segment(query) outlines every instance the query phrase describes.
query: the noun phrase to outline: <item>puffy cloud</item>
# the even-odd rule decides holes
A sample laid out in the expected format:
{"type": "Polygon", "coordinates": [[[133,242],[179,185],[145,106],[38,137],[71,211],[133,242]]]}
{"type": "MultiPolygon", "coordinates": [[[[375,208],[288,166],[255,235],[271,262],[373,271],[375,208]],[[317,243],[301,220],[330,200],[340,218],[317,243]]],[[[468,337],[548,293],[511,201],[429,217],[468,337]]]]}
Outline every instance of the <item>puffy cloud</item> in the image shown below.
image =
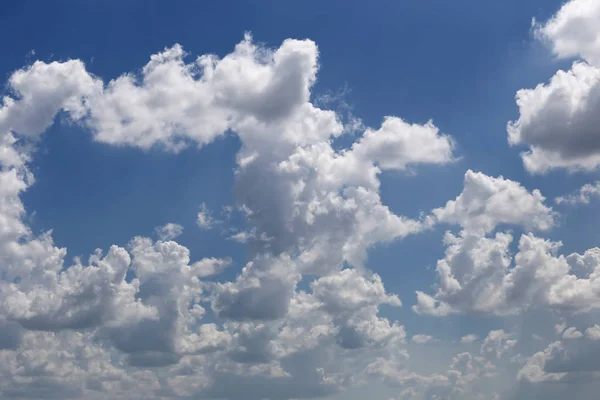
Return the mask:
{"type": "Polygon", "coordinates": [[[589,170],[597,168],[600,163],[600,143],[597,129],[600,86],[600,40],[600,30],[597,23],[600,13],[600,8],[595,0],[570,0],[562,6],[555,16],[544,24],[534,23],[534,35],[546,43],[559,58],[581,58],[586,61],[576,61],[569,71],[558,71],[547,84],[541,84],[533,89],[522,89],[517,92],[516,98],[520,113],[519,120],[508,123],[508,136],[510,145],[527,145],[530,149],[522,154],[525,167],[530,173],[543,173],[553,168],[566,168],[572,170],[589,170]]]}
{"type": "Polygon", "coordinates": [[[583,337],[583,334],[574,327],[568,327],[563,333],[563,339],[577,339],[583,337]]]}
{"type": "Polygon", "coordinates": [[[78,60],[71,60],[64,62],[53,62],[48,64],[38,60],[28,68],[16,71],[8,80],[8,84],[18,99],[8,96],[2,97],[2,106],[0,110],[0,132],[4,135],[9,132],[14,132],[31,138],[35,138],[45,131],[53,122],[56,115],[59,111],[66,111],[72,118],[77,119],[84,117],[87,112],[86,99],[102,91],[102,82],[92,76],[87,72],[83,63],[78,60]]]}
{"type": "Polygon", "coordinates": [[[413,310],[419,313],[435,315],[446,315],[452,312],[485,313],[499,315],[515,314],[529,308],[547,307],[568,312],[585,312],[599,307],[598,269],[600,264],[600,249],[594,248],[587,250],[583,255],[574,253],[566,257],[557,253],[561,244],[538,238],[531,234],[522,235],[519,241],[519,249],[513,259],[510,249],[512,238],[511,234],[498,232],[493,238],[462,231],[458,237],[447,232],[445,239],[447,246],[445,258],[438,261],[437,270],[439,281],[438,289],[433,297],[420,292],[413,310]]]}
{"type": "Polygon", "coordinates": [[[264,255],[248,263],[234,282],[218,283],[215,288],[215,297],[212,302],[212,307],[220,317],[236,320],[270,320],[282,318],[286,315],[290,301],[294,294],[296,285],[302,276],[294,270],[294,262],[287,256],[276,257],[264,255]]]}
{"type": "Polygon", "coordinates": [[[541,84],[533,89],[522,89],[518,91],[516,97],[520,115],[518,120],[507,124],[510,145],[526,144],[531,149],[522,154],[524,165],[530,173],[543,173],[552,168],[585,169],[594,169],[600,164],[600,142],[597,138],[598,115],[597,111],[600,104],[600,69],[582,62],[576,62],[569,71],[560,71],[546,84],[541,84]]]}
{"type": "Polygon", "coordinates": [[[564,321],[560,323],[555,325],[554,329],[557,335],[561,335],[567,327],[567,325],[564,321]]]}
{"type": "Polygon", "coordinates": [[[111,81],[100,95],[89,99],[90,117],[88,125],[96,131],[96,139],[110,144],[125,144],[148,148],[156,144],[161,144],[173,150],[179,150],[188,139],[201,145],[211,141],[248,117],[258,122],[277,120],[287,117],[308,100],[310,87],[314,81],[317,68],[317,46],[311,41],[286,40],[279,49],[273,51],[256,46],[249,35],[235,47],[234,52],[220,59],[213,55],[200,56],[194,63],[188,64],[184,62],[185,53],[179,44],[151,57],[151,61],[143,68],[140,77],[128,74],[111,81]]]}
{"type": "Polygon", "coordinates": [[[327,312],[333,319],[333,323],[340,328],[336,338],[342,347],[353,348],[362,347],[369,344],[378,345],[394,342],[400,342],[404,340],[406,335],[404,327],[396,323],[390,323],[389,319],[377,317],[379,306],[385,304],[399,307],[401,303],[397,296],[387,294],[380,277],[376,274],[366,278],[355,269],[345,269],[338,273],[320,278],[311,284],[312,295],[319,303],[321,308],[327,312]]]}
{"type": "Polygon", "coordinates": [[[439,130],[431,121],[424,125],[410,124],[398,118],[388,117],[384,121],[380,129],[376,131],[370,129],[366,130],[361,140],[353,146],[353,152],[357,157],[375,161],[381,169],[403,170],[412,164],[428,163],[433,164],[444,164],[452,161],[454,144],[451,137],[440,134],[439,130]]]}
{"type": "Polygon", "coordinates": [[[543,204],[545,199],[537,189],[529,192],[517,182],[500,177],[495,178],[469,170],[465,174],[463,192],[454,200],[448,201],[444,208],[433,209],[433,214],[439,221],[457,224],[470,231],[481,230],[485,232],[492,232],[499,224],[506,224],[521,225],[527,229],[547,230],[554,225],[554,214],[551,208],[543,204]]]}
{"type": "Polygon", "coordinates": [[[600,62],[600,43],[598,39],[600,36],[600,31],[598,27],[597,22],[600,17],[600,6],[595,0],[569,0],[561,8],[550,20],[543,24],[540,24],[534,21],[534,32],[537,37],[547,42],[556,56],[563,58],[569,58],[580,57],[594,63],[600,62]]]}
{"type": "Polygon", "coordinates": [[[140,318],[152,318],[155,310],[140,303],[135,297],[137,290],[137,282],[126,283],[124,279],[130,262],[129,254],[123,249],[113,246],[104,258],[98,253],[90,257],[90,266],[74,265],[62,271],[46,271],[42,280],[34,275],[20,274],[19,283],[0,283],[0,293],[3,299],[1,310],[3,315],[29,329],[40,330],[81,329],[136,320],[140,318]]]}
{"type": "MultiPolygon", "coordinates": [[[[4,97],[0,111],[0,287],[0,355],[3,361],[1,395],[39,398],[52,392],[59,397],[120,398],[133,389],[141,398],[186,396],[264,398],[316,397],[334,393],[353,383],[354,377],[379,352],[400,347],[407,337],[403,326],[380,315],[381,305],[401,306],[399,297],[387,293],[379,276],[363,268],[369,248],[429,229],[432,219],[416,220],[397,215],[381,202],[379,174],[386,169],[405,170],[423,164],[442,164],[454,161],[454,142],[430,122],[423,125],[408,123],[397,117],[386,117],[378,130],[369,128],[345,149],[335,149],[331,140],[349,131],[335,112],[318,108],[309,101],[318,66],[318,48],[311,40],[286,40],[274,51],[254,43],[249,35],[222,59],[208,54],[186,64],[187,55],[178,44],[152,56],[139,74],[127,73],[107,83],[87,72],[80,61],[36,63],[13,74],[8,83],[13,95],[4,97]],[[242,146],[237,156],[234,193],[245,218],[250,242],[249,261],[233,281],[203,280],[220,273],[232,262],[228,259],[204,258],[193,262],[188,249],[172,240],[182,233],[182,226],[171,223],[156,229],[158,241],[136,236],[124,247],[114,246],[105,254],[98,250],[85,265],[77,258],[71,266],[65,263],[66,249],[55,247],[50,232],[35,236],[25,222],[26,211],[19,196],[35,182],[28,165],[34,154],[28,142],[42,134],[60,112],[90,130],[97,141],[146,149],[156,146],[175,152],[191,144],[202,146],[231,131],[239,137],[242,146]],[[310,277],[309,291],[298,290],[298,284],[310,277]]],[[[218,222],[203,203],[196,221],[205,230],[218,222]]]]}
{"type": "Polygon", "coordinates": [[[4,397],[47,398],[83,398],[100,399],[108,395],[117,399],[133,398],[140,399],[151,397],[159,386],[158,378],[149,371],[139,371],[127,370],[120,357],[116,354],[110,353],[93,341],[92,337],[88,334],[70,331],[64,331],[59,333],[47,332],[25,332],[20,348],[13,350],[0,350],[0,376],[3,382],[0,392],[4,397]]]}
{"type": "Polygon", "coordinates": [[[435,339],[432,336],[423,334],[418,334],[416,335],[412,335],[414,336],[410,339],[414,342],[418,344],[425,344],[435,339]]]}
{"type": "Polygon", "coordinates": [[[599,325],[595,325],[591,327],[590,327],[585,330],[585,336],[590,339],[593,340],[600,340],[600,327],[599,325]]]}
{"type": "Polygon", "coordinates": [[[555,199],[556,204],[588,204],[592,198],[600,197],[600,182],[593,182],[595,183],[587,184],[583,185],[577,192],[564,196],[560,196],[555,199]]]}

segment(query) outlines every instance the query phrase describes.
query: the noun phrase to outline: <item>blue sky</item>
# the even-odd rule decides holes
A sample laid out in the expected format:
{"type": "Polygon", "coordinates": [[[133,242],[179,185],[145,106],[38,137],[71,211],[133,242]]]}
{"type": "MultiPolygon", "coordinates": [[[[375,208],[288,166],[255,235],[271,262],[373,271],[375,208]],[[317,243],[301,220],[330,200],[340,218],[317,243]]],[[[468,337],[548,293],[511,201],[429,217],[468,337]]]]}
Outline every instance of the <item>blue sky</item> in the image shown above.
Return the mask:
{"type": "MultiPolygon", "coordinates": [[[[600,271],[598,216],[597,108],[600,3],[596,0],[483,2],[479,1],[229,1],[56,1],[8,1],[0,5],[0,35],[5,38],[0,69],[5,82],[0,124],[5,155],[14,148],[24,158],[18,163],[0,158],[3,175],[17,174],[18,184],[5,195],[5,237],[0,237],[4,284],[0,290],[0,325],[14,330],[23,344],[0,351],[16,360],[26,346],[64,348],[74,335],[108,361],[99,376],[81,375],[99,387],[61,381],[56,370],[44,371],[57,389],[88,398],[136,398],[104,382],[112,367],[125,379],[143,373],[153,390],[135,395],[171,398],[238,398],[245,391],[258,399],[308,397],[357,399],[373,390],[380,399],[510,399],[549,398],[547,382],[559,381],[558,397],[567,393],[584,400],[598,383],[586,375],[586,389],[574,393],[568,379],[581,379],[576,364],[592,375],[600,370],[579,357],[560,364],[554,352],[594,354],[598,302],[593,270],[600,271]],[[107,314],[95,315],[85,296],[103,286],[91,277],[63,278],[75,255],[86,260],[98,247],[106,253],[114,244],[131,259],[125,280],[111,283],[112,297],[95,299],[107,314]],[[195,93],[169,80],[205,53],[249,61],[239,70],[195,93]],[[310,121],[306,106],[335,110],[338,125],[360,120],[360,128],[336,132],[304,126],[287,144],[285,134],[297,120],[310,121]],[[186,64],[169,64],[168,54],[158,63],[173,74],[159,75],[156,88],[141,70],[152,57],[177,44],[184,47],[186,64]],[[255,94],[251,68],[262,69],[278,91],[255,94]],[[135,103],[135,86],[116,89],[107,82],[125,77],[134,75],[148,102],[135,103]],[[202,102],[203,89],[217,100],[192,114],[163,103],[202,102]],[[306,58],[277,71],[277,52],[286,46],[306,58]],[[170,222],[184,228],[182,234],[160,239],[154,230],[170,222]],[[326,155],[331,141],[341,164],[306,156],[310,148],[326,155]],[[302,339],[327,326],[326,333],[312,347],[295,350],[302,339]],[[186,367],[204,386],[196,387],[172,371],[186,367]],[[213,219],[212,226],[198,226],[198,215],[204,205],[213,219]],[[342,202],[367,218],[350,223],[342,202]],[[518,120],[514,146],[510,146],[506,123],[518,120]],[[41,260],[53,260],[58,248],[68,248],[53,270],[41,260]],[[191,258],[175,269],[169,260],[190,250],[191,258]],[[181,272],[213,263],[220,273],[181,272]],[[183,137],[189,145],[178,151],[169,148],[174,137],[183,137]],[[123,336],[144,341],[143,351],[133,350],[123,336]],[[220,132],[205,133],[203,123],[224,124],[220,132]],[[293,341],[284,334],[291,325],[303,329],[293,341]],[[36,275],[37,267],[50,270],[52,284],[36,275]],[[240,231],[256,237],[243,243],[230,237],[240,231]],[[253,46],[251,58],[234,46],[241,42],[253,46]],[[126,324],[114,315],[133,315],[140,325],[126,324]],[[410,124],[383,127],[386,116],[410,124]],[[198,371],[201,363],[223,366],[223,370],[198,371]],[[291,202],[294,183],[308,189],[291,202]],[[316,222],[297,221],[318,208],[316,222]],[[161,129],[135,132],[136,122],[161,129]],[[569,71],[571,78],[551,80],[559,70],[569,71]],[[311,305],[325,313],[299,315],[311,305]],[[298,169],[270,174],[274,165],[298,169]],[[194,303],[202,316],[190,324],[194,303]],[[87,324],[70,320],[85,311],[87,324]],[[6,276],[18,277],[15,293],[6,276]],[[156,95],[163,82],[172,93],[156,95]],[[361,203],[363,188],[373,202],[361,203]],[[190,353],[182,343],[204,349],[190,353]],[[375,170],[375,182],[361,176],[375,170]],[[177,302],[165,293],[183,293],[177,302]],[[339,300],[332,292],[346,293],[350,297],[339,300]],[[541,155],[530,162],[524,152],[541,155]],[[421,291],[434,303],[416,298],[421,291]],[[327,179],[341,180],[334,190],[327,179]],[[131,304],[121,300],[134,291],[131,304]],[[313,376],[317,369],[331,380],[313,376]],[[514,237],[504,248],[504,234],[514,237]],[[283,356],[271,348],[288,348],[283,356]],[[444,279],[444,264],[453,279],[444,279]],[[142,144],[153,133],[152,146],[142,144]],[[22,176],[34,174],[34,185],[22,176]],[[361,301],[359,288],[369,288],[361,301]],[[153,338],[151,330],[168,333],[153,338]],[[52,244],[43,239],[52,230],[52,244]],[[43,66],[56,67],[55,76],[43,66]]],[[[10,384],[0,395],[39,396],[18,386],[15,372],[0,371],[10,384]]],[[[70,368],[66,362],[45,360],[47,365],[70,368]]],[[[324,113],[318,121],[332,123],[324,113]]]]}

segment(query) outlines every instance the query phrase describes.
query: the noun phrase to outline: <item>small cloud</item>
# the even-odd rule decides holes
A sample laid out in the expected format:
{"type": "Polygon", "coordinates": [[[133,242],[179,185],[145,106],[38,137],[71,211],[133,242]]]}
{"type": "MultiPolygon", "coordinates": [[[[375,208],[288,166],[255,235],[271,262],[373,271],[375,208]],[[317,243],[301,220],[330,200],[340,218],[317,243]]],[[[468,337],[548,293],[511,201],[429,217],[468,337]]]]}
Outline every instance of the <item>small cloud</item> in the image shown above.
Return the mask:
{"type": "Polygon", "coordinates": [[[568,327],[563,333],[563,339],[577,339],[583,337],[583,334],[574,327],[568,327]]]}
{"type": "Polygon", "coordinates": [[[203,202],[200,207],[200,211],[197,215],[197,223],[199,227],[205,230],[210,230],[216,222],[212,216],[205,203],[203,202]]]}
{"type": "Polygon", "coordinates": [[[591,340],[596,340],[594,341],[600,340],[600,326],[596,324],[596,325],[593,326],[586,329],[585,332],[586,337],[591,340]]]}
{"type": "Polygon", "coordinates": [[[461,343],[468,344],[468,343],[472,343],[478,340],[478,338],[476,335],[472,334],[470,334],[463,336],[461,339],[461,343]]]}
{"type": "Polygon", "coordinates": [[[163,241],[167,241],[172,240],[179,236],[183,233],[183,228],[181,225],[173,223],[167,223],[166,225],[155,228],[155,232],[158,238],[163,241]]]}
{"type": "Polygon", "coordinates": [[[429,342],[433,340],[434,339],[432,336],[423,334],[417,334],[412,337],[412,341],[418,344],[424,344],[429,342]]]}
{"type": "Polygon", "coordinates": [[[589,204],[592,199],[600,197],[600,181],[586,184],[579,189],[575,192],[568,195],[562,196],[555,198],[555,203],[560,205],[561,204],[575,205],[580,204],[589,204]]]}
{"type": "Polygon", "coordinates": [[[253,231],[241,231],[229,237],[228,239],[235,241],[239,243],[246,243],[251,240],[256,238],[255,232],[253,231]]]}

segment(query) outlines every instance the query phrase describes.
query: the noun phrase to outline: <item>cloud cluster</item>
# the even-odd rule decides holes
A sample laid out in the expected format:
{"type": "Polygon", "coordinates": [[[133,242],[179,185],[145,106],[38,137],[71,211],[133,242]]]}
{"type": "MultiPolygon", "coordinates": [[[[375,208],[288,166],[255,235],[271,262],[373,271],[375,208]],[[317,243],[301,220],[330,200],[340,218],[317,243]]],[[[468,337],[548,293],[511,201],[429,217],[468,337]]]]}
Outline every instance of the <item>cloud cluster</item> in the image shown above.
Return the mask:
{"type": "MultiPolygon", "coordinates": [[[[386,292],[380,277],[364,268],[368,249],[376,243],[393,241],[429,228],[433,220],[415,220],[394,214],[379,199],[379,173],[385,170],[405,170],[423,164],[442,164],[454,161],[454,141],[429,122],[423,125],[411,124],[397,117],[386,117],[380,129],[367,129],[348,149],[334,150],[331,139],[346,133],[344,123],[335,112],[318,108],[309,99],[318,68],[318,49],[312,41],[287,40],[275,50],[258,46],[249,35],[223,58],[208,54],[186,64],[186,54],[178,44],[155,55],[139,74],[125,74],[107,83],[87,72],[82,61],[38,62],[11,75],[0,112],[0,182],[0,259],[2,267],[0,286],[0,316],[4,382],[0,389],[1,394],[37,397],[51,384],[56,396],[92,398],[106,396],[131,398],[126,393],[137,388],[140,398],[190,396],[264,398],[316,397],[341,390],[353,381],[349,371],[361,366],[338,361],[343,351],[363,352],[400,346],[407,337],[403,326],[379,315],[380,305],[401,306],[400,298],[386,292]],[[243,211],[251,241],[249,261],[233,281],[211,280],[230,264],[229,259],[206,258],[193,262],[188,249],[174,241],[183,231],[182,225],[170,223],[155,229],[159,240],[136,236],[124,247],[113,245],[105,255],[100,249],[85,263],[78,259],[67,265],[65,249],[54,246],[51,232],[35,236],[25,222],[26,211],[19,197],[35,180],[28,166],[35,153],[33,145],[59,114],[89,130],[97,142],[148,149],[154,146],[175,152],[190,144],[201,146],[228,132],[235,132],[242,144],[235,173],[236,208],[243,211]],[[297,289],[304,277],[312,277],[309,290],[297,289]]],[[[204,203],[196,220],[201,229],[209,229],[216,222],[204,203]]]]}
{"type": "MultiPolygon", "coordinates": [[[[256,44],[248,33],[227,56],[205,55],[192,59],[178,44],[153,55],[138,73],[126,73],[107,83],[88,72],[80,60],[47,63],[39,61],[10,75],[0,109],[0,397],[45,398],[164,398],[283,399],[332,397],[355,385],[381,383],[395,389],[401,399],[526,399],[547,383],[598,382],[600,326],[581,322],[594,317],[600,307],[600,247],[568,255],[559,254],[561,243],[540,236],[557,226],[557,215],[540,192],[507,178],[466,170],[461,194],[418,219],[397,214],[382,202],[380,175],[387,170],[418,174],[421,165],[442,166],[457,161],[455,141],[432,123],[411,123],[397,116],[385,116],[378,128],[367,127],[355,117],[322,108],[310,96],[319,68],[319,49],[313,41],[287,39],[275,50],[256,44]],[[189,146],[202,147],[225,135],[236,135],[241,145],[236,160],[233,191],[236,201],[226,212],[240,212],[245,225],[228,230],[228,239],[247,244],[247,259],[212,258],[209,253],[196,260],[176,239],[183,234],[183,225],[170,223],[155,228],[156,241],[143,235],[94,253],[86,260],[67,261],[67,250],[54,244],[51,232],[33,233],[21,196],[35,181],[31,166],[37,143],[59,115],[62,121],[77,124],[98,142],[147,150],[153,148],[175,153],[189,146]],[[429,294],[419,290],[413,312],[434,317],[463,314],[503,317],[539,312],[556,326],[553,339],[520,329],[496,328],[447,340],[423,332],[407,338],[405,327],[386,310],[403,306],[400,297],[387,290],[380,275],[367,268],[368,250],[443,225],[457,230],[444,233],[445,252],[436,265],[437,282],[429,294]],[[509,228],[524,230],[517,242],[509,228]],[[532,350],[525,336],[540,342],[532,350]],[[424,357],[410,357],[414,348],[424,357]],[[517,382],[517,391],[504,390],[517,382]],[[224,271],[243,264],[242,270],[224,271]]],[[[534,25],[535,36],[546,42],[558,57],[580,57],[567,72],[560,71],[546,84],[517,92],[519,119],[508,124],[509,144],[529,146],[522,156],[527,171],[538,174],[556,168],[592,170],[600,164],[597,113],[600,73],[599,29],[600,7],[594,0],[570,0],[549,22],[534,25]]],[[[556,203],[587,203],[598,191],[597,185],[586,185],[575,194],[557,198],[556,203]]],[[[194,222],[204,231],[229,222],[218,220],[203,202],[194,222]]]]}
{"type": "Polygon", "coordinates": [[[530,149],[522,154],[525,167],[530,173],[544,173],[553,168],[565,168],[571,170],[595,170],[600,164],[600,134],[598,130],[598,111],[600,104],[600,31],[597,21],[600,17],[600,6],[596,0],[569,0],[554,17],[544,24],[534,23],[534,33],[536,37],[547,43],[558,58],[578,58],[582,60],[575,61],[569,71],[558,71],[548,83],[539,85],[532,89],[522,89],[517,92],[516,99],[520,114],[519,119],[508,123],[508,136],[510,145],[526,145],[530,149]]]}

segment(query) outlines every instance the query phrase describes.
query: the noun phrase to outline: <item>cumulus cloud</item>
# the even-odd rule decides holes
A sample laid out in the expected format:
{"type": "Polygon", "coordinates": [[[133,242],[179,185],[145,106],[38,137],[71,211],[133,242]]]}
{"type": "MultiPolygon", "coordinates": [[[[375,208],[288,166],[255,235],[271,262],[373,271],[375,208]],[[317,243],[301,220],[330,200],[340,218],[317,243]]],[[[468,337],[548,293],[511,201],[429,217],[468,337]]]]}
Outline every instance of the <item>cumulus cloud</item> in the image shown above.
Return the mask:
{"type": "Polygon", "coordinates": [[[430,121],[424,125],[410,124],[398,118],[387,117],[379,130],[367,129],[360,141],[353,146],[353,152],[357,157],[375,161],[383,169],[403,170],[411,164],[427,163],[436,164],[444,164],[452,161],[454,145],[453,139],[446,135],[441,135],[439,129],[430,121]]]}
{"type": "Polygon", "coordinates": [[[541,24],[534,20],[534,34],[539,38],[546,41],[556,56],[563,58],[568,58],[579,57],[594,63],[600,62],[600,44],[598,40],[599,34],[599,30],[597,22],[600,17],[600,6],[595,0],[571,0],[566,2],[554,16],[548,21],[541,24]]]}
{"type": "Polygon", "coordinates": [[[499,315],[515,314],[529,308],[544,307],[574,312],[585,312],[599,307],[598,273],[600,262],[600,249],[596,248],[589,249],[583,254],[574,253],[566,257],[557,253],[562,243],[541,239],[530,233],[522,235],[518,244],[518,250],[514,257],[509,249],[513,239],[511,234],[500,232],[491,237],[462,231],[458,236],[447,233],[445,239],[447,247],[445,257],[437,262],[437,272],[439,279],[438,289],[433,297],[419,291],[414,311],[421,313],[435,315],[446,315],[453,312],[484,313],[499,315]]]}
{"type": "Polygon", "coordinates": [[[593,340],[600,340],[600,327],[599,325],[595,325],[590,327],[585,330],[585,336],[590,339],[593,340]]]}
{"type": "Polygon", "coordinates": [[[475,231],[491,232],[500,224],[520,225],[527,229],[547,230],[554,225],[554,215],[551,208],[544,204],[545,199],[537,189],[530,192],[517,182],[505,179],[501,176],[496,178],[468,170],[465,175],[463,192],[454,200],[448,201],[444,208],[433,209],[433,215],[441,222],[458,224],[466,230],[475,231]]]}
{"type": "MultiPolygon", "coordinates": [[[[386,291],[380,276],[364,268],[369,249],[376,244],[400,239],[432,227],[432,219],[412,219],[393,213],[381,200],[379,174],[385,170],[415,170],[422,164],[442,165],[454,161],[454,140],[430,122],[420,125],[389,115],[377,129],[352,124],[361,130],[345,149],[334,148],[331,140],[349,132],[336,112],[315,107],[310,98],[318,69],[318,47],[310,40],[286,40],[275,50],[254,43],[249,34],[227,56],[204,55],[192,60],[179,44],[153,55],[139,73],[126,73],[107,83],[87,71],[82,61],[38,62],[11,75],[0,112],[0,317],[3,384],[0,391],[5,396],[40,397],[51,387],[57,396],[90,398],[127,397],[125,390],[136,390],[140,398],[162,397],[281,398],[324,396],[346,388],[363,366],[353,361],[352,351],[369,362],[378,351],[398,350],[406,338],[404,326],[379,314],[381,305],[400,307],[399,297],[386,291]],[[189,249],[174,241],[183,231],[182,226],[172,223],[156,228],[157,241],[139,235],[124,246],[113,246],[105,253],[98,249],[85,264],[77,258],[71,266],[65,263],[66,249],[55,246],[50,232],[35,235],[25,222],[26,210],[19,196],[35,182],[29,164],[36,153],[29,144],[39,138],[59,114],[89,130],[96,141],[111,145],[176,152],[188,146],[203,146],[231,131],[241,142],[235,173],[236,208],[242,210],[250,244],[247,264],[233,280],[212,280],[233,262],[229,259],[205,258],[193,261],[189,249]],[[310,282],[306,291],[297,288],[304,278],[310,282]]],[[[209,230],[217,221],[203,202],[196,223],[209,230]]]]}
{"type": "Polygon", "coordinates": [[[508,137],[510,145],[527,145],[529,150],[521,154],[525,167],[530,173],[543,173],[554,168],[564,168],[572,170],[589,170],[597,168],[600,163],[600,142],[598,138],[598,121],[600,65],[600,29],[597,23],[600,13],[600,8],[595,0],[570,0],[548,21],[544,23],[534,22],[534,35],[548,45],[555,55],[561,58],[582,58],[574,63],[569,71],[558,71],[547,84],[541,84],[533,89],[522,89],[517,92],[516,99],[520,114],[519,119],[508,123],[508,137]]]}
{"type": "Polygon", "coordinates": [[[563,333],[563,339],[577,339],[582,337],[584,335],[574,327],[568,327],[563,333]]]}
{"type": "Polygon", "coordinates": [[[520,114],[519,120],[508,123],[509,144],[514,145],[528,145],[530,150],[522,154],[524,165],[530,173],[543,173],[553,168],[559,168],[591,170],[596,168],[600,163],[600,143],[597,130],[598,120],[597,110],[600,105],[600,69],[582,62],[576,62],[569,71],[560,71],[546,84],[541,84],[533,89],[522,89],[517,92],[516,98],[520,114]]]}
{"type": "Polygon", "coordinates": [[[481,353],[490,356],[497,358],[501,358],[505,352],[515,346],[517,342],[513,339],[513,335],[502,330],[493,330],[488,333],[488,335],[483,341],[481,347],[481,353]]]}
{"type": "MultiPolygon", "coordinates": [[[[558,255],[560,243],[524,233],[515,253],[512,233],[496,230],[503,225],[517,225],[527,230],[546,231],[555,226],[555,215],[540,192],[504,178],[467,170],[462,193],[424,218],[410,218],[397,214],[382,202],[380,174],[388,170],[418,172],[419,165],[443,165],[456,161],[455,141],[432,123],[417,124],[395,116],[383,117],[380,127],[366,127],[357,118],[346,124],[337,112],[319,107],[310,97],[319,67],[318,45],[309,40],[286,40],[276,49],[265,48],[248,35],[224,57],[205,55],[193,59],[178,44],[153,55],[139,73],[126,73],[107,83],[87,71],[82,61],[38,62],[11,75],[0,115],[0,396],[80,398],[177,398],[278,399],[327,397],[371,378],[402,389],[401,398],[458,399],[499,398],[489,384],[502,363],[526,361],[519,376],[525,382],[561,381],[582,358],[576,343],[594,343],[600,336],[598,327],[561,329],[561,343],[528,358],[515,352],[520,342],[514,333],[493,329],[475,350],[473,333],[453,342],[460,350],[438,370],[413,369],[407,348],[437,340],[430,335],[416,334],[408,344],[405,327],[382,308],[403,306],[399,296],[389,292],[380,275],[367,268],[368,251],[378,244],[396,241],[444,223],[460,226],[460,233],[444,235],[445,255],[437,264],[438,282],[431,295],[418,291],[415,312],[440,316],[455,313],[510,315],[539,307],[575,314],[598,309],[600,249],[590,249],[582,254],[558,255]],[[184,229],[172,222],[154,230],[157,240],[137,235],[126,244],[96,251],[86,262],[65,263],[66,249],[54,245],[51,231],[35,235],[26,222],[27,213],[20,197],[35,181],[29,165],[36,154],[30,144],[40,137],[59,114],[89,130],[94,140],[111,145],[176,152],[188,146],[203,146],[226,134],[236,134],[240,143],[234,174],[235,209],[240,210],[246,226],[233,228],[231,239],[248,244],[242,270],[221,274],[230,266],[240,265],[228,258],[193,258],[190,250],[175,241],[184,229]],[[334,139],[346,134],[346,146],[334,145],[334,139]]],[[[540,147],[548,158],[549,145],[530,128],[543,114],[527,96],[540,96],[545,103],[568,101],[556,94],[573,89],[576,107],[558,110],[571,119],[574,112],[592,118],[583,103],[593,97],[596,73],[591,65],[580,63],[580,69],[539,88],[539,93],[520,93],[521,119],[510,126],[512,142],[540,147]]],[[[592,168],[579,152],[595,143],[565,148],[556,140],[566,167],[592,168]]],[[[219,222],[203,202],[195,220],[201,229],[210,229],[219,222]]],[[[591,49],[563,50],[558,55],[574,52],[592,61],[591,49]]],[[[561,29],[540,29],[540,36],[562,36],[561,29]]],[[[560,164],[535,162],[530,170],[540,171],[560,164]]],[[[587,373],[595,366],[583,363],[587,373]]]]}

